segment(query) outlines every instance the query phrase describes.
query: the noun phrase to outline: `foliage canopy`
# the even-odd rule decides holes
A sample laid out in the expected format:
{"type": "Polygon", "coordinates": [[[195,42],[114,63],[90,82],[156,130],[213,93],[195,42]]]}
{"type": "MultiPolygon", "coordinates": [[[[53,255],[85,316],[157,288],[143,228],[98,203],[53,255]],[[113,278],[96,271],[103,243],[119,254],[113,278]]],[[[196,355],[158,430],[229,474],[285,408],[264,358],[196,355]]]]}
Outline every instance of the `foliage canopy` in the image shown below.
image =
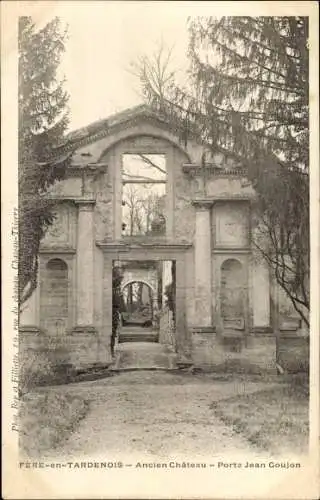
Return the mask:
{"type": "Polygon", "coordinates": [[[64,142],[64,136],[68,123],[67,94],[63,88],[63,81],[58,78],[58,70],[64,47],[66,32],[62,31],[59,19],[55,18],[40,30],[36,29],[31,17],[20,17],[18,42],[19,60],[19,81],[18,91],[19,113],[19,264],[18,272],[19,280],[19,307],[23,304],[33,292],[37,285],[38,255],[41,240],[54,218],[52,201],[44,199],[43,195],[50,185],[64,176],[69,157],[59,155],[59,146],[64,142]]]}
{"type": "Polygon", "coordinates": [[[137,63],[143,94],[148,103],[166,116],[185,142],[193,135],[199,136],[213,152],[220,151],[233,157],[239,165],[247,169],[249,178],[257,194],[255,212],[259,214],[255,236],[253,242],[272,268],[278,284],[283,288],[302,319],[308,324],[309,294],[309,64],[308,38],[308,17],[233,17],[188,19],[190,65],[187,82],[183,85],[178,85],[174,72],[169,71],[168,58],[163,55],[163,50],[152,59],[145,57],[137,63]]]}

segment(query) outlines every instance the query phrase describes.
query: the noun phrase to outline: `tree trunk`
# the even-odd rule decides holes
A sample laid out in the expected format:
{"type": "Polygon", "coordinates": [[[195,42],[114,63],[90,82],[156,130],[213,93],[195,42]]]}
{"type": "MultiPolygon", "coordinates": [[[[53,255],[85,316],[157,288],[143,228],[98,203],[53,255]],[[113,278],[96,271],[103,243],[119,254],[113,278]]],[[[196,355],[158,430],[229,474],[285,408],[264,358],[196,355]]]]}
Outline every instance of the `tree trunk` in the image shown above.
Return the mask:
{"type": "Polygon", "coordinates": [[[144,284],[143,283],[139,283],[138,291],[137,293],[137,297],[138,307],[141,307],[142,305],[142,296],[143,288],[144,284]]]}

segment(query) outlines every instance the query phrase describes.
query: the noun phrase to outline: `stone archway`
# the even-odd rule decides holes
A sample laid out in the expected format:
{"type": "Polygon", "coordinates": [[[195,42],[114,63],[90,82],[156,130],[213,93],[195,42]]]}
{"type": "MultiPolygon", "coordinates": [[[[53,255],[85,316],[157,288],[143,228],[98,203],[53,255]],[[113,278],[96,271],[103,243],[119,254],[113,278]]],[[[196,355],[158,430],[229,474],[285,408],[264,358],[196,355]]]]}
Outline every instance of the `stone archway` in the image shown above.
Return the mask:
{"type": "Polygon", "coordinates": [[[155,321],[155,315],[157,304],[156,290],[148,282],[141,280],[132,280],[125,283],[121,286],[123,303],[122,320],[123,326],[129,325],[134,326],[153,326],[155,321]]]}
{"type": "Polygon", "coordinates": [[[121,289],[123,293],[124,288],[133,283],[140,283],[144,284],[151,289],[153,294],[157,293],[156,292],[156,289],[151,283],[146,280],[140,279],[142,278],[138,278],[136,279],[132,279],[128,280],[123,283],[122,282],[121,289]]]}

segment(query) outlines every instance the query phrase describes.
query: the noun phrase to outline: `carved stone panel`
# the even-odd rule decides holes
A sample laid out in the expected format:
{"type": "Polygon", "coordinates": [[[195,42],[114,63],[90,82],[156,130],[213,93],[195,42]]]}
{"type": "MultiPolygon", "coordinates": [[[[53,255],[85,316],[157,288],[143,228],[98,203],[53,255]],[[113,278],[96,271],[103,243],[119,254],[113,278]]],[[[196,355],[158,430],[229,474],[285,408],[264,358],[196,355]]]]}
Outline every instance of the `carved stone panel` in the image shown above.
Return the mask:
{"type": "Polygon", "coordinates": [[[49,188],[48,192],[50,195],[61,196],[65,196],[76,197],[81,196],[82,186],[82,179],[79,177],[70,177],[72,178],[67,178],[61,181],[57,181],[49,188]]]}
{"type": "Polygon", "coordinates": [[[214,246],[219,247],[227,247],[236,248],[247,247],[249,244],[249,206],[244,202],[235,202],[220,202],[215,205],[213,209],[213,224],[214,246]]]}
{"type": "Polygon", "coordinates": [[[49,227],[43,240],[42,241],[42,246],[50,246],[73,247],[75,246],[76,226],[76,208],[70,204],[64,203],[57,206],[54,211],[55,217],[53,224],[49,227]]]}

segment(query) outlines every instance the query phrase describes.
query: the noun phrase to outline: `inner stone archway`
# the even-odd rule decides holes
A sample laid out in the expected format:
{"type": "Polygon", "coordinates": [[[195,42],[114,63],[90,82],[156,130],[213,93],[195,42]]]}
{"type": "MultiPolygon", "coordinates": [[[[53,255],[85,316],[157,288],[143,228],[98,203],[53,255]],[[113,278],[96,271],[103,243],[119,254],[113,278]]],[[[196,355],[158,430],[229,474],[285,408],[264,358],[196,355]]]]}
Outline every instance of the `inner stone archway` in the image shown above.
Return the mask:
{"type": "Polygon", "coordinates": [[[174,329],[175,321],[175,262],[162,260],[144,260],[121,260],[113,261],[113,272],[117,272],[120,281],[117,281],[117,291],[113,288],[113,298],[114,326],[117,322],[117,327],[113,329],[113,346],[118,342],[143,342],[148,341],[166,343],[169,336],[168,328],[174,329]]]}
{"type": "Polygon", "coordinates": [[[126,283],[122,288],[122,305],[121,312],[122,326],[131,326],[152,327],[155,323],[155,314],[156,310],[155,297],[155,291],[146,281],[132,281],[126,283]]]}

